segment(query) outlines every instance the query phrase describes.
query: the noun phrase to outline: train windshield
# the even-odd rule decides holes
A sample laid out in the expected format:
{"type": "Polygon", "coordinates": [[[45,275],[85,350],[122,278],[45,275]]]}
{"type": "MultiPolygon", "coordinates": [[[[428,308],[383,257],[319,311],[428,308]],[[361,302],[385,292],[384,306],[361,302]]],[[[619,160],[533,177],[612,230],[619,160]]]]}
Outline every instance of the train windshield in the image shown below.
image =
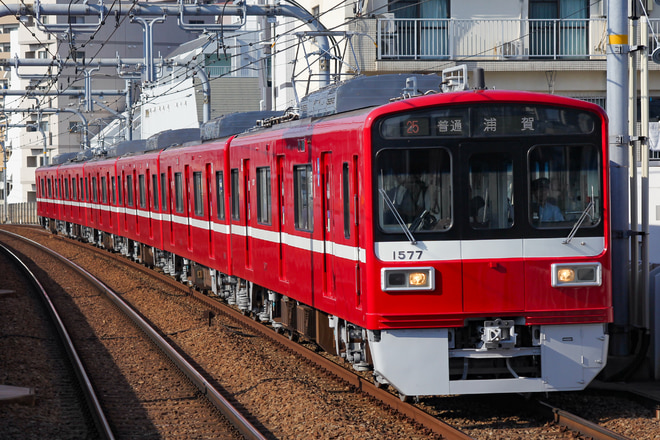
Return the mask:
{"type": "Polygon", "coordinates": [[[570,227],[583,216],[581,227],[593,227],[600,222],[602,209],[601,176],[598,150],[592,145],[546,145],[532,147],[529,152],[529,218],[532,225],[537,228],[570,227]]]}
{"type": "Polygon", "coordinates": [[[444,231],[450,228],[452,223],[452,198],[450,153],[444,148],[419,148],[417,149],[384,149],[377,154],[377,164],[379,201],[378,218],[381,229],[386,232],[400,232],[403,226],[414,232],[444,231]]]}

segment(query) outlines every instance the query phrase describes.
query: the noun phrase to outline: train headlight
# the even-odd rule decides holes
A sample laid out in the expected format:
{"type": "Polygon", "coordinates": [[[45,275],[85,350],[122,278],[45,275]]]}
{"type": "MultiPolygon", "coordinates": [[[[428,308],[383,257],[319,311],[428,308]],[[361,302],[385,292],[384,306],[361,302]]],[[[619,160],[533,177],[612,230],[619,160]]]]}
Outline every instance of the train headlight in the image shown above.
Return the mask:
{"type": "Polygon", "coordinates": [[[599,263],[574,263],[572,264],[554,264],[551,266],[552,278],[552,287],[577,286],[600,286],[602,283],[602,265],[599,263]]]}
{"type": "Polygon", "coordinates": [[[430,267],[425,267],[421,268],[383,268],[381,271],[381,287],[383,291],[402,291],[431,290],[435,290],[434,268],[430,267]]]}

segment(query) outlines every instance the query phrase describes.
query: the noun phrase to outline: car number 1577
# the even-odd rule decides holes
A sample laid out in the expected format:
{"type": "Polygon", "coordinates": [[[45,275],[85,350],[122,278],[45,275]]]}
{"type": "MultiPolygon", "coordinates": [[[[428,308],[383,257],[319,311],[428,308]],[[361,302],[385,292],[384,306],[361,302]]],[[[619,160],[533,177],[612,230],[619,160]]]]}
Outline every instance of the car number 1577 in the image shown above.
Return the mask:
{"type": "Polygon", "coordinates": [[[397,250],[399,251],[393,251],[393,259],[396,260],[417,260],[421,259],[423,251],[419,250],[414,251],[410,250],[406,251],[402,250],[397,250]]]}

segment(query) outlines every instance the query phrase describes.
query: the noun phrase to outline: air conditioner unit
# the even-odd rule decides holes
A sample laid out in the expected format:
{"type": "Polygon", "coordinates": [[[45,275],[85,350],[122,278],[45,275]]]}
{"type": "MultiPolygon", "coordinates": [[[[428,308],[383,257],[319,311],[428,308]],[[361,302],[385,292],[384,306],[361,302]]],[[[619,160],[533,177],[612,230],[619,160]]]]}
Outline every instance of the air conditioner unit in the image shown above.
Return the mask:
{"type": "Polygon", "coordinates": [[[501,53],[504,58],[520,58],[522,55],[522,53],[520,41],[509,41],[511,42],[506,42],[501,45],[501,53]]]}

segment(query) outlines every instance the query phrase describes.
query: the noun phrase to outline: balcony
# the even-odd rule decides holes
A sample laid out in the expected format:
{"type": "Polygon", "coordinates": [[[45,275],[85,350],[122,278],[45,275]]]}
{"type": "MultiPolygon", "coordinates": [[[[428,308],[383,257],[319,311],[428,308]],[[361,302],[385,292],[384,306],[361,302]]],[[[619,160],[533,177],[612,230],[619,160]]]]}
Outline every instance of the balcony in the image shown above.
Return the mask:
{"type": "MultiPolygon", "coordinates": [[[[607,43],[607,22],[606,18],[587,19],[398,19],[390,16],[376,19],[377,60],[556,60],[605,60],[607,43]]],[[[658,29],[658,21],[653,21],[652,25],[654,29],[658,29]]]]}

